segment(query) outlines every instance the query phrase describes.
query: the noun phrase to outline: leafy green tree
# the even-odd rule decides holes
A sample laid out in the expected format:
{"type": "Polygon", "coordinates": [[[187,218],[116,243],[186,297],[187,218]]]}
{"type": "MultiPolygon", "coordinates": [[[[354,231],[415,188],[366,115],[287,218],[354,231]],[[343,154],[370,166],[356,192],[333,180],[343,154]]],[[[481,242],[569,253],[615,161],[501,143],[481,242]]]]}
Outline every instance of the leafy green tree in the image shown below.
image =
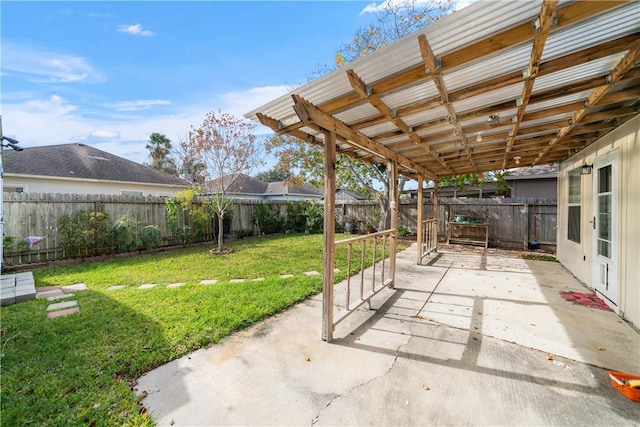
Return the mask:
{"type": "Polygon", "coordinates": [[[150,135],[149,141],[144,147],[149,151],[149,155],[151,160],[150,166],[153,168],[172,175],[174,176],[178,176],[178,170],[176,163],[171,154],[172,150],[171,140],[163,134],[155,132],[150,135]]]}
{"type": "Polygon", "coordinates": [[[288,181],[292,176],[292,174],[286,170],[283,170],[275,167],[269,170],[256,174],[255,178],[261,181],[266,182],[275,182],[288,181]]]}
{"type": "Polygon", "coordinates": [[[223,251],[223,241],[224,219],[225,213],[232,205],[231,193],[241,185],[242,176],[251,174],[254,168],[263,164],[261,151],[255,141],[255,136],[253,132],[255,125],[244,120],[218,110],[217,112],[208,112],[199,128],[191,128],[188,139],[188,151],[192,154],[194,163],[205,165],[206,187],[210,195],[211,205],[218,218],[218,253],[223,251]]]}

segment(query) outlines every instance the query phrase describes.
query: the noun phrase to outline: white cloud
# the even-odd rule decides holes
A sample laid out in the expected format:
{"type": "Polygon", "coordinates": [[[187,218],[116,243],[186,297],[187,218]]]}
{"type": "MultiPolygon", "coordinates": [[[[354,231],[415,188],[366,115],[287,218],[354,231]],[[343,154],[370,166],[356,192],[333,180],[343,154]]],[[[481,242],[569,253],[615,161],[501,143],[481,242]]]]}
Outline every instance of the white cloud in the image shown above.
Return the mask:
{"type": "Polygon", "coordinates": [[[143,30],[141,24],[135,24],[131,25],[120,25],[117,31],[120,32],[134,35],[145,36],[153,36],[154,34],[152,31],[148,30],[143,30]]]}
{"type": "Polygon", "coordinates": [[[95,130],[89,134],[89,138],[102,139],[119,139],[120,137],[120,133],[115,131],[101,130],[95,130]]]}
{"type": "MultiPolygon", "coordinates": [[[[268,86],[235,91],[216,95],[203,94],[202,100],[191,104],[183,104],[167,101],[168,108],[163,108],[161,113],[151,109],[135,114],[119,114],[115,115],[103,114],[96,110],[93,100],[85,106],[56,95],[38,99],[32,96],[29,100],[21,101],[9,92],[3,101],[3,125],[5,133],[21,141],[22,148],[76,142],[84,142],[103,150],[139,163],[148,162],[148,152],[145,147],[151,133],[156,132],[164,134],[176,144],[183,138],[192,126],[199,127],[207,112],[219,109],[240,118],[246,113],[289,91],[286,86],[268,86]]],[[[260,124],[254,131],[257,136],[273,133],[260,124]]]]}
{"type": "Polygon", "coordinates": [[[53,52],[48,52],[29,47],[7,42],[3,43],[2,62],[3,75],[17,75],[27,80],[42,83],[62,83],[85,82],[97,83],[105,81],[106,77],[92,66],[83,58],[78,56],[53,52]]]}
{"type": "Polygon", "coordinates": [[[220,97],[223,105],[222,110],[237,117],[242,117],[247,113],[271,101],[276,98],[289,92],[291,88],[281,85],[279,86],[268,86],[252,88],[242,91],[227,92],[220,97]]]}
{"type": "MultiPolygon", "coordinates": [[[[363,9],[360,13],[362,15],[369,13],[374,13],[374,14],[385,11],[388,5],[397,6],[401,6],[409,2],[406,0],[386,0],[378,4],[374,2],[367,5],[363,9]]],[[[477,0],[453,0],[454,9],[459,10],[463,7],[476,1],[477,0]]],[[[449,0],[415,0],[416,4],[430,4],[437,5],[441,3],[450,4],[449,0]]]]}
{"type": "Polygon", "coordinates": [[[172,103],[167,100],[161,100],[158,99],[154,100],[141,100],[121,101],[121,102],[102,104],[106,107],[115,109],[117,111],[132,111],[149,110],[152,106],[163,105],[169,105],[172,103]]]}

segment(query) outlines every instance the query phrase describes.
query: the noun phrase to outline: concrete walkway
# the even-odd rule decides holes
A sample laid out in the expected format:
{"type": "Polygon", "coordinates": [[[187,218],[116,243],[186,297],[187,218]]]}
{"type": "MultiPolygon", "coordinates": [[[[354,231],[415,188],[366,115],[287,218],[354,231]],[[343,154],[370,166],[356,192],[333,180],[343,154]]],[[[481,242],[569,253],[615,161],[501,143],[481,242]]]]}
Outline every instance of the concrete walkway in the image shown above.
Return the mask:
{"type": "Polygon", "coordinates": [[[373,300],[373,310],[361,310],[337,326],[333,343],[321,342],[321,299],[318,295],[253,327],[232,336],[217,345],[196,352],[151,371],[140,378],[136,390],[144,398],[142,402],[161,425],[403,425],[640,425],[640,403],[628,400],[611,387],[605,368],[640,374],[640,335],[613,313],[565,301],[559,293],[565,291],[588,291],[557,263],[498,257],[489,250],[481,253],[441,253],[431,258],[428,266],[415,266],[415,246],[399,254],[395,290],[385,290],[373,300]]]}

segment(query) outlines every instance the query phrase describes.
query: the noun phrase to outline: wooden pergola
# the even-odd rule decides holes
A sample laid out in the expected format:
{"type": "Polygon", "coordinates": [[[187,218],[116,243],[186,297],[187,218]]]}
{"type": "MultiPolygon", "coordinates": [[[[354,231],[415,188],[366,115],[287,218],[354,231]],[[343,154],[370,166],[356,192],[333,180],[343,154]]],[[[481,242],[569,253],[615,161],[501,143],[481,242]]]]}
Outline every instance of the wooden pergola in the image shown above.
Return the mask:
{"type": "MultiPolygon", "coordinates": [[[[392,184],[400,174],[417,180],[420,202],[424,180],[438,181],[443,176],[484,172],[563,161],[640,113],[640,1],[564,1],[480,1],[314,81],[247,114],[279,134],[288,134],[325,148],[325,198],[324,307],[323,338],[330,342],[334,326],[332,293],[335,249],[334,234],[335,157],[338,152],[372,164],[387,164],[392,184]]],[[[388,285],[393,286],[398,197],[397,186],[391,184],[391,278],[388,285]]],[[[422,209],[418,209],[418,263],[423,255],[425,233],[422,209]]]]}

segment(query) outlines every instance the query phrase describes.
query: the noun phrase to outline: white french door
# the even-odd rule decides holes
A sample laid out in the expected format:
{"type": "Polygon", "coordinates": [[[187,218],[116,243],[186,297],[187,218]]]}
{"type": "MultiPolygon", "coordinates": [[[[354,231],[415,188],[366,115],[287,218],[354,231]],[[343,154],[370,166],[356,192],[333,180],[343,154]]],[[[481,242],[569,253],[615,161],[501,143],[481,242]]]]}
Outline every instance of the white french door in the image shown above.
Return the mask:
{"type": "Polygon", "coordinates": [[[594,200],[594,261],[593,281],[595,290],[616,306],[618,303],[618,245],[619,241],[618,222],[618,193],[619,189],[618,178],[618,149],[596,159],[593,168],[594,200]]]}

